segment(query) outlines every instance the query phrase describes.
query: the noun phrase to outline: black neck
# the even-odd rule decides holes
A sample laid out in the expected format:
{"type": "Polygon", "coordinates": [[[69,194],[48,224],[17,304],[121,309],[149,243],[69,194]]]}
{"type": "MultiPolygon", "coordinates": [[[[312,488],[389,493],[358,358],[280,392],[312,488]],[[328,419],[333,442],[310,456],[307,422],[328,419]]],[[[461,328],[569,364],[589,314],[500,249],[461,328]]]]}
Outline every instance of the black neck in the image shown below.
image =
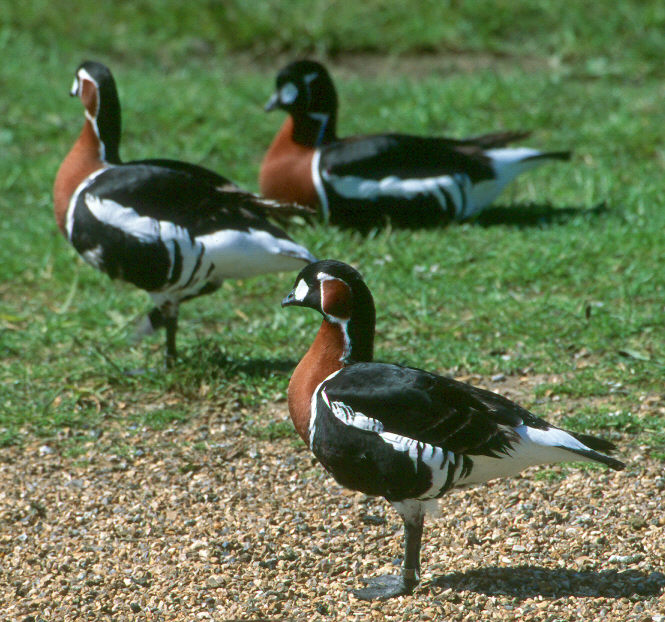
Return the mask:
{"type": "Polygon", "coordinates": [[[297,143],[311,147],[318,147],[336,140],[336,114],[334,111],[329,113],[321,113],[311,112],[297,115],[294,119],[293,140],[297,143]]]}
{"type": "Polygon", "coordinates": [[[354,302],[353,313],[347,325],[347,332],[350,343],[349,351],[344,361],[345,365],[357,362],[368,362],[373,360],[373,354],[375,327],[375,309],[372,297],[367,287],[363,285],[363,289],[356,286],[353,290],[354,302]]]}
{"type": "Polygon", "coordinates": [[[97,118],[97,126],[99,133],[99,137],[105,148],[105,161],[114,164],[120,164],[119,150],[121,135],[121,108],[115,84],[108,85],[101,85],[99,93],[99,108],[97,118]]]}

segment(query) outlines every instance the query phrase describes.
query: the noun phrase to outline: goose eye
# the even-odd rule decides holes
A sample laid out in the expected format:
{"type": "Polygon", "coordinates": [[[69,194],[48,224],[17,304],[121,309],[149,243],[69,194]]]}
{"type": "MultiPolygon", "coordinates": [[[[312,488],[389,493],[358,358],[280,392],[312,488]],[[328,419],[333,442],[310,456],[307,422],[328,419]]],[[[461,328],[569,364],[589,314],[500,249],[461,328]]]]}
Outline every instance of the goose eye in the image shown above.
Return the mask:
{"type": "Polygon", "coordinates": [[[293,83],[289,82],[282,87],[279,92],[280,102],[285,105],[289,105],[293,103],[296,99],[298,95],[298,89],[293,83]]]}

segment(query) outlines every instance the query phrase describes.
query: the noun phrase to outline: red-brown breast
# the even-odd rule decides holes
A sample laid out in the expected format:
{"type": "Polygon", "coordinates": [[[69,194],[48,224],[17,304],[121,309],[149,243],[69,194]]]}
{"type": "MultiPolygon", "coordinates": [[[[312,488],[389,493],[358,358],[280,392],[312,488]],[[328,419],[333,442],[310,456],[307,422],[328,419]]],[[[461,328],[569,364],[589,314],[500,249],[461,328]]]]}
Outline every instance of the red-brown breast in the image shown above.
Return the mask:
{"type": "Polygon", "coordinates": [[[81,134],[59,168],[54,184],[54,209],[56,222],[63,235],[66,235],[65,224],[68,207],[72,195],[80,183],[91,174],[104,166],[100,152],[100,142],[89,120],[86,119],[81,134]]]}
{"type": "Polygon", "coordinates": [[[264,157],[259,174],[259,181],[261,193],[268,198],[313,206],[318,205],[318,196],[313,182],[311,170],[312,157],[315,151],[313,147],[304,146],[293,141],[293,119],[288,116],[264,157]]]}

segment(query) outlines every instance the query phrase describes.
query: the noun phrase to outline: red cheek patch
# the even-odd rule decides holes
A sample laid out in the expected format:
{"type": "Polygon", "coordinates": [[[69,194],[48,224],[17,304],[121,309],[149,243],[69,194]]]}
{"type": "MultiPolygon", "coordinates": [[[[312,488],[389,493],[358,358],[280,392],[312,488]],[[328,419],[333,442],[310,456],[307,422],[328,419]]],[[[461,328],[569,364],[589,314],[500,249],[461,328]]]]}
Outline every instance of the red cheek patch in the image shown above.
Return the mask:
{"type": "Polygon", "coordinates": [[[324,313],[343,320],[347,320],[351,317],[352,301],[352,293],[349,287],[342,281],[338,279],[330,279],[321,282],[321,305],[324,313]]]}
{"type": "Polygon", "coordinates": [[[97,99],[97,89],[93,83],[85,79],[82,81],[81,92],[81,100],[88,113],[93,117],[97,115],[98,102],[97,99]]]}

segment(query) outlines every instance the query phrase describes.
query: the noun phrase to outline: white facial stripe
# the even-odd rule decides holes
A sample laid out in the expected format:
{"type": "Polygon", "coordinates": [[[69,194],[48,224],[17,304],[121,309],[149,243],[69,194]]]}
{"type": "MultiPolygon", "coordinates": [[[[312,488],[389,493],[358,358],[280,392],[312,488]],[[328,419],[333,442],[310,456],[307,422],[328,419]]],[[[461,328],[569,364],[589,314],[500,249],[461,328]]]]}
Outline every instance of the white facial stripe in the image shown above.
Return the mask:
{"type": "MultiPolygon", "coordinates": [[[[345,361],[349,354],[351,346],[351,341],[348,332],[348,318],[339,318],[324,312],[324,316],[328,322],[339,325],[343,333],[344,343],[343,353],[340,359],[341,361],[345,361]]],[[[324,282],[333,280],[340,281],[346,286],[346,283],[341,279],[332,276],[324,272],[318,272],[317,277],[320,283],[320,297],[322,308],[324,305],[324,290],[323,286],[324,282]]]]}
{"type": "Polygon", "coordinates": [[[317,400],[320,392],[327,406],[330,407],[330,403],[326,393],[321,390],[322,385],[327,381],[331,379],[341,371],[341,369],[335,371],[324,379],[316,388],[313,393],[310,404],[309,438],[309,446],[312,448],[316,431],[317,407],[317,400]]]}
{"type": "Polygon", "coordinates": [[[294,296],[297,301],[303,301],[309,291],[309,288],[304,279],[301,279],[298,284],[294,291],[294,296]]]}
{"type": "Polygon", "coordinates": [[[85,69],[81,68],[78,72],[78,78],[80,81],[85,80],[87,80],[91,82],[98,88],[99,86],[97,82],[85,69]]]}
{"type": "Polygon", "coordinates": [[[319,281],[336,280],[341,280],[324,272],[320,272],[317,274],[317,278],[319,281]]]}
{"type": "Polygon", "coordinates": [[[78,95],[79,91],[79,81],[78,76],[75,76],[72,85],[70,89],[70,93],[73,97],[74,96],[78,95]]]}
{"type": "Polygon", "coordinates": [[[319,74],[317,73],[319,72],[311,72],[313,73],[305,74],[304,79],[305,83],[309,86],[313,80],[317,78],[319,74]]]}
{"type": "Polygon", "coordinates": [[[319,146],[321,144],[327,125],[329,121],[329,115],[325,113],[319,113],[309,112],[308,116],[316,121],[320,124],[318,133],[315,142],[315,146],[319,146]]]}
{"type": "Polygon", "coordinates": [[[296,99],[298,95],[298,88],[292,83],[290,82],[283,85],[279,91],[279,96],[281,103],[285,105],[289,105],[293,103],[296,99]]]}

